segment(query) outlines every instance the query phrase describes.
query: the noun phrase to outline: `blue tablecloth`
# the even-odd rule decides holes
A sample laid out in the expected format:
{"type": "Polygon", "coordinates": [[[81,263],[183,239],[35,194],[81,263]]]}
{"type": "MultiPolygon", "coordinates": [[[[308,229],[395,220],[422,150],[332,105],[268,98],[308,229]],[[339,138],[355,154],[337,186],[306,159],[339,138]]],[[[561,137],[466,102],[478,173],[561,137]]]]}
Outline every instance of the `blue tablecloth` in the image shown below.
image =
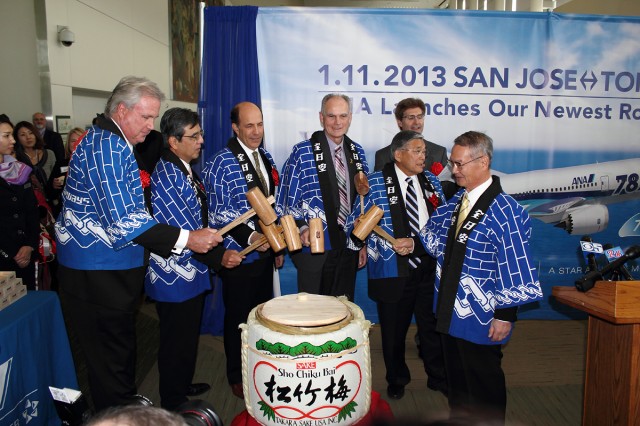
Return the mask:
{"type": "Polygon", "coordinates": [[[78,389],[76,374],[58,297],[55,292],[45,291],[33,291],[0,312],[0,425],[61,425],[48,386],[78,389]]]}

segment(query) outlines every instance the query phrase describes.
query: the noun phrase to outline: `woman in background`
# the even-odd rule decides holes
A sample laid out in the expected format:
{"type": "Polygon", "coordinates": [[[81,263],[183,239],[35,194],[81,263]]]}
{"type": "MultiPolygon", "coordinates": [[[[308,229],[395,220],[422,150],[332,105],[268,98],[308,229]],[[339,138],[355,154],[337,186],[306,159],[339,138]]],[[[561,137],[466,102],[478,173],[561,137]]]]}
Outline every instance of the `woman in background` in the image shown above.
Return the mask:
{"type": "Polygon", "coordinates": [[[36,285],[35,266],[40,232],[39,217],[36,200],[30,180],[31,168],[10,155],[16,143],[12,133],[13,127],[11,123],[7,118],[0,116],[0,203],[1,207],[0,212],[0,270],[7,271],[15,271],[17,276],[22,279],[28,290],[34,290],[36,285]]]}
{"type": "Polygon", "coordinates": [[[41,190],[46,192],[49,177],[52,171],[56,161],[54,153],[50,150],[44,148],[44,143],[39,133],[32,123],[25,121],[20,121],[15,127],[13,133],[14,138],[17,143],[15,147],[17,160],[18,160],[32,167],[33,174],[36,178],[41,190]]]}

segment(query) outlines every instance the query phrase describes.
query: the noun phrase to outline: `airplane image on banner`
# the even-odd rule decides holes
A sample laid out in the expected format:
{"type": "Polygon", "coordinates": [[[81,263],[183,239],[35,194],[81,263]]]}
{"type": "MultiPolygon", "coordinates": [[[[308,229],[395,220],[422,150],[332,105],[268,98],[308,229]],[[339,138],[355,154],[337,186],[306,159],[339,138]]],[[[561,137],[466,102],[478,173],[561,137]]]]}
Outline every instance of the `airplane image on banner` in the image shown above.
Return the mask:
{"type": "MultiPolygon", "coordinates": [[[[510,195],[525,207],[530,216],[565,230],[572,235],[591,234],[606,230],[609,220],[609,213],[607,205],[636,199],[640,199],[640,158],[605,162],[584,165],[507,174],[492,170],[492,174],[498,175],[504,192],[510,195]]],[[[640,235],[637,223],[632,230],[632,223],[623,225],[624,236],[640,235]]],[[[453,180],[450,168],[446,167],[438,177],[442,180],[453,180]]]]}
{"type": "Polygon", "coordinates": [[[530,216],[565,230],[570,234],[591,234],[605,230],[609,221],[609,213],[607,205],[640,198],[640,158],[583,165],[500,175],[501,184],[504,191],[513,197],[526,208],[530,216]]]}

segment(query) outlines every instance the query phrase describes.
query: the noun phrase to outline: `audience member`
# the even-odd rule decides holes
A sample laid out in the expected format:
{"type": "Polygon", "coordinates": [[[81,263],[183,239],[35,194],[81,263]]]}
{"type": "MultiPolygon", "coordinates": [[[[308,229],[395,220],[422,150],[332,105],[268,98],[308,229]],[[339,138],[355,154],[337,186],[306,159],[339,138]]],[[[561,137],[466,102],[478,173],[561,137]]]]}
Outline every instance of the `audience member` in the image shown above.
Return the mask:
{"type": "MultiPolygon", "coordinates": [[[[396,106],[394,113],[397,124],[400,130],[408,130],[423,134],[424,129],[426,108],[424,102],[417,98],[407,98],[400,101],[396,106]]],[[[447,152],[445,147],[426,140],[427,154],[424,167],[425,171],[429,171],[438,176],[447,164],[447,152]]],[[[375,155],[375,170],[381,170],[386,163],[394,161],[389,145],[377,151],[375,155]]],[[[454,182],[447,180],[440,180],[446,197],[448,200],[458,189],[454,182]]]]}
{"type": "Polygon", "coordinates": [[[58,132],[54,131],[47,126],[46,116],[40,112],[35,112],[32,117],[32,123],[37,130],[44,143],[44,148],[52,151],[56,157],[56,161],[60,161],[64,159],[64,146],[62,138],[58,132]]]}
{"type": "Polygon", "coordinates": [[[50,149],[45,149],[42,139],[34,126],[30,122],[22,121],[16,124],[13,133],[15,140],[18,142],[15,147],[16,151],[16,158],[20,161],[32,167],[39,189],[45,192],[48,187],[48,179],[54,167],[56,160],[54,153],[50,149]]]}
{"type": "MultiPolygon", "coordinates": [[[[162,407],[171,410],[188,401],[187,397],[203,393],[211,388],[207,383],[191,383],[195,370],[202,312],[204,304],[204,294],[211,288],[209,266],[218,272],[222,266],[232,268],[242,263],[242,258],[235,250],[226,250],[220,245],[212,250],[206,259],[188,250],[167,257],[151,254],[145,282],[146,295],[156,301],[156,308],[160,322],[160,341],[158,355],[159,387],[162,407]]],[[[153,215],[158,222],[190,230],[195,230],[208,227],[208,213],[207,198],[203,184],[189,164],[198,158],[204,141],[198,114],[188,109],[172,108],[165,112],[161,120],[161,134],[167,141],[168,146],[151,177],[151,200],[153,215]]]]}
{"type": "MultiPolygon", "coordinates": [[[[401,131],[392,139],[391,148],[395,161],[384,166],[383,170],[372,173],[369,177],[370,189],[364,200],[364,211],[378,205],[385,213],[378,224],[399,242],[395,246],[374,233],[367,239],[368,253],[368,294],[376,303],[381,330],[383,356],[385,364],[388,396],[393,399],[403,398],[405,386],[411,381],[411,375],[405,359],[405,345],[406,335],[414,314],[420,341],[420,354],[428,377],[427,386],[433,390],[442,391],[446,396],[446,384],[440,334],[435,332],[435,319],[433,313],[434,286],[436,261],[424,251],[418,234],[437,206],[446,203],[439,181],[436,176],[424,169],[426,150],[425,142],[421,134],[414,131],[401,131]]],[[[347,222],[347,228],[349,233],[360,212],[360,200],[358,200],[347,222]]],[[[363,243],[351,233],[350,248],[360,249],[363,243]]]]}
{"type": "Polygon", "coordinates": [[[178,414],[154,406],[132,405],[116,407],[105,410],[92,418],[84,426],[187,426],[185,419],[178,414]]]}
{"type": "Polygon", "coordinates": [[[421,237],[427,251],[437,259],[435,310],[437,321],[435,330],[443,334],[443,346],[448,388],[448,397],[452,420],[492,424],[504,424],[506,405],[506,390],[505,377],[501,365],[502,347],[510,338],[516,318],[518,306],[542,299],[542,292],[536,268],[530,253],[529,242],[531,235],[530,219],[524,208],[502,190],[499,177],[490,175],[493,146],[492,139],[483,133],[469,131],[455,139],[449,162],[457,184],[463,188],[447,204],[436,210],[427,225],[421,232],[421,237]]]}
{"type": "MultiPolygon", "coordinates": [[[[235,136],[228,141],[227,146],[207,161],[203,173],[205,185],[209,200],[209,213],[218,228],[224,226],[252,208],[245,195],[250,189],[259,188],[265,197],[275,194],[278,181],[278,173],[271,155],[261,146],[264,134],[262,113],[259,107],[249,102],[243,102],[234,106],[230,114],[232,126],[235,136]]],[[[274,265],[280,267],[283,261],[283,255],[275,256],[266,242],[255,251],[247,255],[245,260],[235,269],[222,269],[219,274],[222,281],[222,292],[225,309],[224,320],[224,346],[226,358],[226,369],[228,382],[234,395],[243,399],[241,349],[241,332],[237,326],[246,321],[251,310],[256,306],[272,298],[274,265]]],[[[259,230],[258,219],[254,217],[234,228],[225,236],[224,243],[227,250],[241,250],[262,238],[262,234],[259,230]]]]}
{"type": "MultiPolygon", "coordinates": [[[[423,101],[417,98],[407,98],[398,102],[394,111],[396,122],[400,130],[404,130],[413,131],[422,134],[424,129],[426,107],[423,101]]],[[[427,155],[424,166],[426,171],[430,171],[434,162],[438,162],[444,167],[447,162],[447,153],[446,148],[429,141],[425,141],[427,148],[427,155]]],[[[391,151],[391,146],[389,145],[377,151],[375,155],[375,170],[381,170],[386,163],[393,163],[395,160],[391,151]]]]}
{"type": "Polygon", "coordinates": [[[208,228],[192,231],[156,222],[146,210],[143,189],[149,182],[143,182],[134,154],[133,146],[142,141],[153,127],[164,96],[156,84],[146,79],[128,76],[119,81],[106,104],[105,113],[85,135],[74,153],[63,194],[63,207],[56,226],[58,249],[60,292],[68,322],[75,329],[87,365],[92,398],[97,412],[110,406],[127,405],[136,395],[135,372],[136,344],[135,319],[145,277],[145,248],[162,256],[182,253],[185,248],[200,253],[208,252],[222,240],[216,231],[208,228]]]}
{"type": "Polygon", "coordinates": [[[17,277],[21,277],[28,290],[34,290],[36,286],[36,273],[35,269],[40,231],[37,203],[29,177],[31,172],[31,168],[10,155],[15,143],[12,124],[5,115],[0,120],[0,203],[2,207],[0,211],[0,271],[15,271],[17,277]]]}
{"type": "Polygon", "coordinates": [[[335,296],[345,295],[353,302],[357,269],[365,265],[367,251],[354,252],[346,248],[346,237],[344,226],[356,196],[354,177],[358,172],[369,173],[363,148],[346,135],[352,120],[351,98],[341,94],[328,94],[323,98],[319,115],[320,123],[323,129],[312,134],[311,138],[295,145],[283,168],[282,186],[278,198],[278,206],[282,213],[293,215],[301,232],[302,250],[290,255],[297,270],[298,291],[335,296]],[[322,218],[324,230],[324,253],[311,254],[308,221],[313,218],[322,218]]]}

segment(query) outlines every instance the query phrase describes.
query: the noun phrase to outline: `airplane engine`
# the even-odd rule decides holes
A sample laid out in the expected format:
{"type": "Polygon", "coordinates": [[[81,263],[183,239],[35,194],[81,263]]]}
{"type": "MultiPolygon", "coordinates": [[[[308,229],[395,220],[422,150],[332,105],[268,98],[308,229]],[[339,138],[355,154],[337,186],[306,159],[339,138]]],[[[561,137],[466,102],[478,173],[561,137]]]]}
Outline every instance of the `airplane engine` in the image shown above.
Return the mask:
{"type": "Polygon", "coordinates": [[[567,210],[567,214],[564,219],[555,226],[566,230],[569,234],[576,235],[593,234],[605,230],[608,225],[609,218],[608,209],[605,205],[587,205],[567,210]]]}

